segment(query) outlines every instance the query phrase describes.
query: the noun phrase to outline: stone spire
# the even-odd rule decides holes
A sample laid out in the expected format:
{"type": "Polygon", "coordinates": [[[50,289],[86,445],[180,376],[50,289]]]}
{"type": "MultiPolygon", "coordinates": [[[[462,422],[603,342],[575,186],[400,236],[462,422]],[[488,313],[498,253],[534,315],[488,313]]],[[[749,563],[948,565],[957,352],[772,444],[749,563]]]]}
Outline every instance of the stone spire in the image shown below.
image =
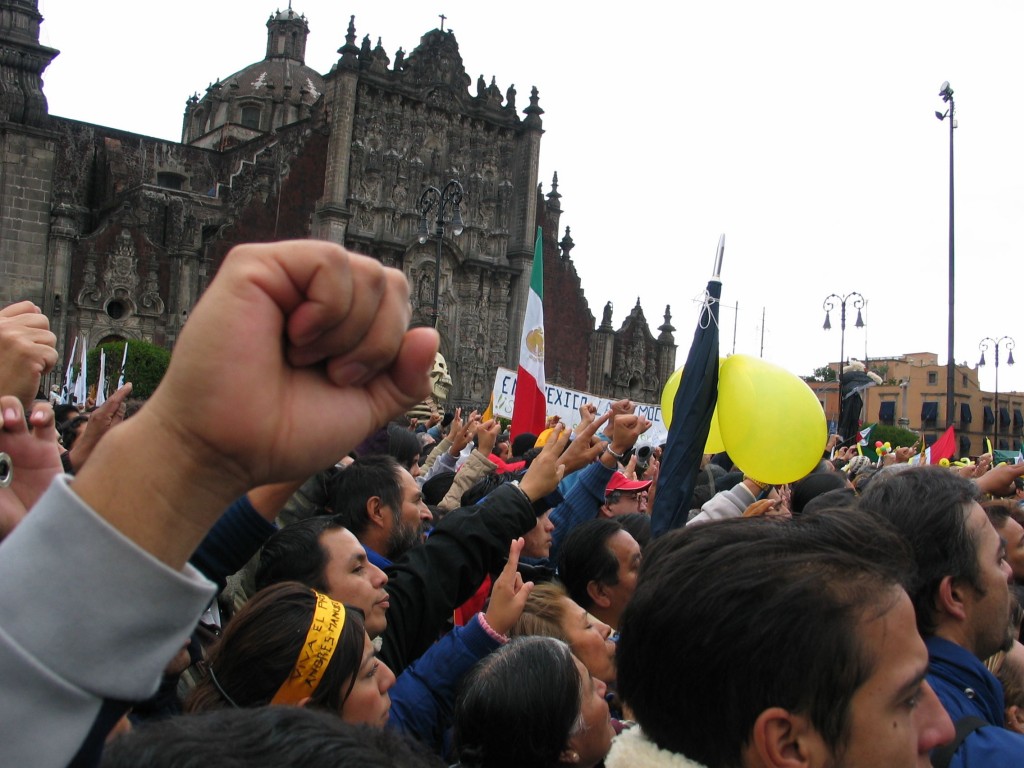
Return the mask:
{"type": "Polygon", "coordinates": [[[270,16],[267,22],[268,36],[266,59],[285,58],[297,61],[301,64],[305,64],[304,58],[309,29],[306,18],[292,10],[290,6],[284,11],[278,11],[270,16]]]}
{"type": "Polygon", "coordinates": [[[60,51],[39,44],[39,27],[42,20],[35,0],[7,0],[0,11],[0,46],[5,54],[0,59],[0,120],[31,125],[41,125],[48,115],[48,106],[43,91],[42,73],[60,51]]]}

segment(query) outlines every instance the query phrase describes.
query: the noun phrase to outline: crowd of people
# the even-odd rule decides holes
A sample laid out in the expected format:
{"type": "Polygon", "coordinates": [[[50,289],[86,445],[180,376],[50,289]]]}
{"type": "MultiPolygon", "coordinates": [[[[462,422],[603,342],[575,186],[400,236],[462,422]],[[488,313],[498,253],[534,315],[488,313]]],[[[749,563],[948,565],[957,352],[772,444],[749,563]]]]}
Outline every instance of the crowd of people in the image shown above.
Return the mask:
{"type": "Polygon", "coordinates": [[[129,383],[88,414],[37,399],[42,378],[57,363],[56,341],[39,309],[25,301],[0,312],[0,764],[42,766],[337,765],[488,768],[579,766],[809,767],[1024,765],[1024,652],[1015,584],[1024,581],[1024,464],[992,466],[990,456],[956,467],[914,466],[910,447],[873,462],[831,439],[813,473],[782,487],[746,475],[724,454],[704,458],[682,527],[652,538],[651,515],[659,515],[660,450],[638,450],[650,425],[626,399],[600,414],[585,405],[573,426],[552,419],[538,434],[509,436],[496,421],[459,410],[412,423],[403,415],[428,395],[438,339],[433,329],[409,328],[408,285],[402,273],[323,241],[238,246],[230,253],[182,332],[163,382],[145,404],[134,404],[129,383]]]}

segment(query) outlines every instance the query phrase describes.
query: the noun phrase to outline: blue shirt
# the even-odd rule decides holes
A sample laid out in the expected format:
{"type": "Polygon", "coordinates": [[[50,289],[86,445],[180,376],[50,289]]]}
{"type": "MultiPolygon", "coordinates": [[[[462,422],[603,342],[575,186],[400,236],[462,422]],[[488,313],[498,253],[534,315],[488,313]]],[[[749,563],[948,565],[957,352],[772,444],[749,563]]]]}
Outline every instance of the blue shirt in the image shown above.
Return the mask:
{"type": "Polygon", "coordinates": [[[1002,687],[998,680],[974,655],[955,643],[936,637],[930,637],[925,640],[928,649],[930,666],[927,680],[954,723],[965,716],[977,716],[990,724],[978,729],[968,735],[950,763],[950,768],[997,767],[1024,765],[1024,737],[1004,728],[1004,696],[1002,687]]]}

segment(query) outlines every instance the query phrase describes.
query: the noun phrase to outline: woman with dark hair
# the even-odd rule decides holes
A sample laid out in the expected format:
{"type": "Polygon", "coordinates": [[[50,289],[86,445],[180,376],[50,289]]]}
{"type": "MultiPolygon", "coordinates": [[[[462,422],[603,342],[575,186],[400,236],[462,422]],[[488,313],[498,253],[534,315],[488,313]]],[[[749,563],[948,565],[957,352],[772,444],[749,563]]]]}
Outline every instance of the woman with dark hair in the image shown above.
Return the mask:
{"type": "Polygon", "coordinates": [[[480,663],[467,677],[456,703],[454,719],[454,737],[461,768],[554,768],[565,765],[591,768],[602,761],[610,748],[613,733],[603,683],[592,676],[564,642],[548,637],[526,637],[514,639],[480,663]]]}
{"type": "Polygon", "coordinates": [[[388,667],[377,661],[360,613],[296,582],[283,582],[258,592],[232,620],[212,650],[206,678],[192,691],[185,705],[186,712],[200,712],[228,707],[245,708],[279,704],[316,707],[337,712],[345,721],[383,726],[388,720],[391,703],[388,691],[396,680],[388,667]]]}

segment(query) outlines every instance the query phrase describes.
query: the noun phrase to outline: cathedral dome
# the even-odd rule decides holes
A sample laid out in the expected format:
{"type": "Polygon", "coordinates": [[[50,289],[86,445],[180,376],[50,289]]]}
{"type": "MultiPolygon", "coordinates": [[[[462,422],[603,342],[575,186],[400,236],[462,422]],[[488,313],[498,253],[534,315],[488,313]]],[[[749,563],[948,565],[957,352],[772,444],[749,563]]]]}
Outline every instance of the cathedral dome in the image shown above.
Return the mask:
{"type": "Polygon", "coordinates": [[[311,106],[319,99],[324,87],[323,77],[315,70],[305,65],[304,58],[306,42],[309,30],[306,18],[292,10],[290,6],[286,10],[273,12],[267,21],[268,35],[266,57],[211,85],[202,99],[195,95],[187,101],[183,130],[182,143],[221,149],[246,141],[307,117],[311,106]]]}

